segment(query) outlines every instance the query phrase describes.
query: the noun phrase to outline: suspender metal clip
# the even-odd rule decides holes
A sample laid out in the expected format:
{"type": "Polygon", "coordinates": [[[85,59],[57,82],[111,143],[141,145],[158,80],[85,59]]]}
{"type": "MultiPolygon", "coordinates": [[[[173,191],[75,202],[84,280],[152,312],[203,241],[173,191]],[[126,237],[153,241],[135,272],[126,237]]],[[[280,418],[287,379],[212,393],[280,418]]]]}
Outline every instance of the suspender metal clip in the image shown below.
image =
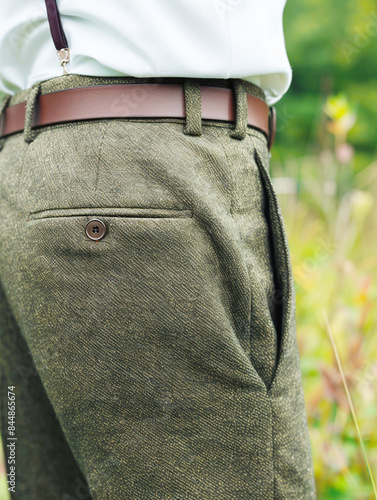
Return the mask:
{"type": "Polygon", "coordinates": [[[60,65],[64,66],[63,67],[63,74],[70,74],[70,73],[67,69],[66,64],[69,63],[70,59],[70,49],[68,48],[63,48],[59,50],[58,49],[57,53],[60,65]]]}

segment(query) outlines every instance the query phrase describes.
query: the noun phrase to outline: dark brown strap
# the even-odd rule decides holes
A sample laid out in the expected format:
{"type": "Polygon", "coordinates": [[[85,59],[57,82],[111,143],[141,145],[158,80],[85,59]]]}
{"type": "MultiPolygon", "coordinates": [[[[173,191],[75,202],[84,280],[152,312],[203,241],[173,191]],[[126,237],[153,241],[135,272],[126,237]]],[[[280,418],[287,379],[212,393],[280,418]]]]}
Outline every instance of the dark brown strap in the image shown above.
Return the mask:
{"type": "Polygon", "coordinates": [[[57,51],[58,51],[64,48],[68,48],[68,43],[62,26],[60,14],[57,5],[56,0],[45,0],[49,24],[52,38],[57,51]]]}
{"type": "MultiPolygon", "coordinates": [[[[39,96],[34,112],[32,123],[33,128],[57,123],[92,119],[160,117],[186,118],[184,93],[182,84],[158,83],[152,84],[125,84],[103,85],[82,87],[55,92],[39,96]]],[[[216,120],[235,122],[235,107],[232,89],[201,85],[200,88],[203,119],[216,120]]],[[[274,135],[273,120],[269,119],[269,107],[263,100],[247,93],[248,113],[248,124],[264,133],[269,142],[271,148],[274,135]]],[[[7,107],[3,114],[0,126],[0,137],[22,131],[24,127],[26,102],[7,107]]]]}
{"type": "Polygon", "coordinates": [[[269,123],[268,144],[268,148],[270,151],[272,147],[275,139],[276,131],[277,118],[276,115],[276,110],[275,106],[270,108],[269,117],[269,123]]]}

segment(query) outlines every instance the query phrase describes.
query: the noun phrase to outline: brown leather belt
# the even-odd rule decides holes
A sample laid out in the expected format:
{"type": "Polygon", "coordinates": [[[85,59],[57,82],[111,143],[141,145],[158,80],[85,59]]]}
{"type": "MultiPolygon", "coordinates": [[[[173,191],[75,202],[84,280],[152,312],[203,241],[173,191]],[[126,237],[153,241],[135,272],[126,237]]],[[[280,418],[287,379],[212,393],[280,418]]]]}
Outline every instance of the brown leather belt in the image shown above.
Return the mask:
{"type": "MultiPolygon", "coordinates": [[[[40,95],[35,106],[32,122],[32,128],[65,122],[95,119],[118,118],[136,118],[155,117],[186,118],[183,85],[166,83],[138,84],[116,84],[81,87],[40,95]]],[[[228,121],[235,122],[235,107],[232,89],[210,86],[200,85],[201,95],[202,119],[228,121]]],[[[247,93],[248,115],[248,125],[257,129],[264,133],[268,141],[268,147],[271,149],[275,134],[276,126],[276,120],[274,108],[270,108],[263,100],[247,93]]],[[[21,103],[7,107],[1,117],[0,126],[0,138],[24,130],[26,102],[21,103]]]]}

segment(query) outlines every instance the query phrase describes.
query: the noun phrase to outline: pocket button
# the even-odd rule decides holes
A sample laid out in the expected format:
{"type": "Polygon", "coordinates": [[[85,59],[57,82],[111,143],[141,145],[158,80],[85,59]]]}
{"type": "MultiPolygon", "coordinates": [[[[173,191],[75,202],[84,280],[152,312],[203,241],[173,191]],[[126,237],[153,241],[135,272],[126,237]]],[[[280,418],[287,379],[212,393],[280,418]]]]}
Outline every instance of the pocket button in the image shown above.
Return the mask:
{"type": "Polygon", "coordinates": [[[87,236],[92,240],[93,240],[97,241],[101,239],[105,236],[107,228],[104,222],[98,219],[91,219],[86,225],[85,229],[86,233],[87,236]]]}

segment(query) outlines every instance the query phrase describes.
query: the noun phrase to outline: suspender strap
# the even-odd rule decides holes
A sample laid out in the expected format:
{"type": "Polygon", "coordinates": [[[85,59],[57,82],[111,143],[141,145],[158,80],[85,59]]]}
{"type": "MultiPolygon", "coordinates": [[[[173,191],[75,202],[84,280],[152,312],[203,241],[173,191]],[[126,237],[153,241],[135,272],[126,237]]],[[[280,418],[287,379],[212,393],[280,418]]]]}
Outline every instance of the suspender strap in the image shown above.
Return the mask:
{"type": "Polygon", "coordinates": [[[68,47],[68,43],[62,26],[60,14],[57,5],[56,0],[45,0],[46,7],[49,24],[52,38],[57,51],[58,56],[60,64],[62,65],[65,73],[69,73],[66,66],[70,59],[70,50],[68,47]]]}
{"type": "Polygon", "coordinates": [[[55,45],[57,52],[63,48],[68,48],[68,44],[62,25],[61,21],[60,14],[57,7],[56,0],[45,0],[48,18],[51,33],[53,41],[55,45]]]}

